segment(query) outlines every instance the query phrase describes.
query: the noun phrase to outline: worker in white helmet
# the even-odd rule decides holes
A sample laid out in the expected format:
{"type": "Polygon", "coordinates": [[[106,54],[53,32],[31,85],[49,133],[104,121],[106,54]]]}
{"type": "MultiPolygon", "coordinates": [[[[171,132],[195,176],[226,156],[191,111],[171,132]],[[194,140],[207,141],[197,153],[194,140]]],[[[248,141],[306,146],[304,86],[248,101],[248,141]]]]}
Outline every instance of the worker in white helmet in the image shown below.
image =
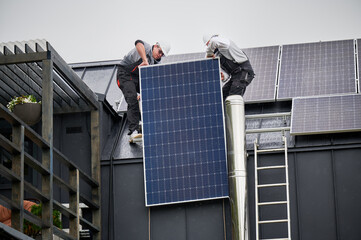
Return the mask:
{"type": "Polygon", "coordinates": [[[135,43],[135,48],[130,51],[121,61],[118,67],[117,76],[117,84],[123,93],[125,99],[128,105],[127,112],[127,117],[129,124],[129,130],[128,134],[130,137],[130,143],[136,138],[142,138],[141,131],[139,124],[141,118],[140,113],[138,100],[140,95],[136,94],[140,92],[139,85],[139,67],[144,66],[156,64],[160,62],[162,57],[167,55],[171,49],[170,44],[164,41],[160,41],[152,46],[149,44],[141,40],[137,40],[135,43]]]}
{"type": "Polygon", "coordinates": [[[222,70],[227,74],[221,73],[222,81],[226,81],[225,76],[226,74],[228,76],[227,83],[225,83],[222,89],[224,99],[230,95],[239,95],[243,96],[245,92],[246,88],[251,82],[255,75],[249,60],[246,54],[232,41],[226,38],[222,37],[217,34],[204,34],[203,39],[204,42],[207,47],[207,57],[219,57],[222,70]]]}

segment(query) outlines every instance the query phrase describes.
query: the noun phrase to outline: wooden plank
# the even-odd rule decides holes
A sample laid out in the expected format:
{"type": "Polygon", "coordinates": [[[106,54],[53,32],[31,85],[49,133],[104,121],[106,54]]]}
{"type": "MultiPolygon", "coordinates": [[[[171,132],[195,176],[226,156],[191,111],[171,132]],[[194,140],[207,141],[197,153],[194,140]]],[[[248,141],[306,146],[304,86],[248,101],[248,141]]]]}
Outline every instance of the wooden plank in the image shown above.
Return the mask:
{"type": "Polygon", "coordinates": [[[79,223],[80,225],[79,206],[79,191],[80,193],[79,184],[79,171],[76,169],[71,169],[73,170],[69,170],[69,181],[72,187],[76,189],[77,191],[73,193],[69,193],[69,206],[70,210],[76,213],[76,217],[74,218],[69,219],[70,224],[69,228],[71,236],[78,239],[79,237],[79,232],[80,228],[79,223]]]}
{"type": "Polygon", "coordinates": [[[15,154],[19,154],[21,150],[20,151],[19,147],[14,144],[1,134],[0,135],[0,145],[6,150],[10,153],[15,154]]]}
{"type": "MultiPolygon", "coordinates": [[[[99,111],[95,110],[91,112],[91,153],[92,177],[95,181],[99,183],[99,187],[92,187],[92,201],[100,206],[101,202],[101,178],[100,174],[101,170],[100,159],[100,115],[99,111]]],[[[93,238],[101,240],[101,208],[98,209],[93,209],[92,214],[93,224],[100,230],[96,233],[94,233],[93,238]]]]}
{"type": "Polygon", "coordinates": [[[78,169],[80,178],[82,179],[92,187],[98,187],[99,185],[93,178],[88,175],[83,171],[75,164],[72,162],[64,155],[58,150],[54,148],[54,158],[62,163],[71,169],[78,169]]]}
{"type": "Polygon", "coordinates": [[[13,126],[12,133],[13,144],[17,145],[20,149],[20,153],[13,156],[12,165],[12,170],[16,175],[20,176],[20,181],[14,182],[12,184],[12,200],[15,204],[19,206],[20,210],[13,210],[11,216],[12,227],[18,231],[23,232],[23,225],[24,211],[23,207],[24,195],[24,126],[13,126]]]}
{"type": "Polygon", "coordinates": [[[5,195],[0,194],[0,205],[1,205],[11,210],[20,210],[19,206],[16,204],[11,200],[4,196],[5,195]]]}
{"type": "MultiPolygon", "coordinates": [[[[37,100],[41,100],[41,94],[42,90],[41,87],[42,83],[41,82],[41,78],[35,74],[27,68],[25,63],[16,65],[15,64],[9,65],[0,66],[0,70],[7,76],[9,77],[12,82],[16,83],[26,94],[21,95],[27,95],[31,94],[35,96],[37,100]],[[30,78],[31,75],[34,78],[30,78]],[[35,78],[36,80],[32,79],[35,78]]],[[[61,106],[63,100],[57,95],[55,95],[54,99],[56,103],[56,106],[61,106]]],[[[5,56],[14,55],[10,50],[5,47],[5,56]]],[[[4,79],[4,74],[3,77],[4,79]]]]}
{"type": "Polygon", "coordinates": [[[41,96],[41,89],[39,86],[35,86],[30,82],[28,77],[23,74],[24,79],[22,79],[17,75],[14,73],[15,69],[14,65],[9,65],[11,66],[0,66],[1,76],[2,81],[15,91],[19,93],[23,93],[20,95],[27,95],[31,94],[35,96],[36,98],[40,100],[41,96]]]}
{"type": "Polygon", "coordinates": [[[77,214],[75,212],[64,206],[62,204],[55,200],[53,200],[54,205],[54,209],[58,210],[59,211],[64,215],[70,219],[72,218],[76,218],[77,216],[77,214]]]}
{"type": "Polygon", "coordinates": [[[5,232],[8,237],[7,239],[15,239],[30,240],[34,240],[34,239],[14,229],[13,228],[6,225],[0,222],[0,232],[5,232]]]}
{"type": "MultiPolygon", "coordinates": [[[[1,71],[0,72],[0,85],[3,90],[12,97],[17,96],[25,95],[27,94],[24,90],[14,83],[12,83],[11,79],[1,71]]],[[[9,100],[10,102],[10,99],[9,100]]]]}
{"type": "Polygon", "coordinates": [[[77,189],[76,189],[69,184],[65,182],[65,181],[54,174],[53,177],[53,179],[54,183],[55,183],[61,187],[65,190],[71,192],[69,193],[73,193],[75,192],[76,194],[77,189]]]}
{"type": "Polygon", "coordinates": [[[42,176],[42,192],[50,197],[48,202],[43,202],[42,213],[42,220],[45,225],[49,225],[49,228],[42,228],[42,239],[52,239],[53,235],[52,219],[53,211],[53,64],[52,60],[43,60],[43,76],[42,109],[42,138],[49,143],[50,149],[42,149],[42,163],[44,167],[49,169],[50,174],[46,176],[42,176]]]}
{"type": "Polygon", "coordinates": [[[0,65],[16,64],[21,63],[36,62],[41,61],[46,59],[50,59],[50,55],[51,56],[49,51],[45,51],[47,52],[40,52],[34,53],[22,54],[6,56],[0,56],[0,65]]]}
{"type": "Polygon", "coordinates": [[[26,164],[38,172],[43,175],[48,175],[50,174],[48,169],[47,169],[39,162],[27,153],[24,154],[25,157],[24,162],[25,160],[25,164],[26,164]]]}
{"type": "Polygon", "coordinates": [[[79,168],[79,172],[81,179],[82,179],[86,182],[92,187],[96,187],[95,188],[99,187],[99,183],[94,179],[86,174],[85,172],[80,169],[79,168]]]}
{"type": "Polygon", "coordinates": [[[97,98],[95,94],[79,77],[67,64],[55,50],[48,42],[47,44],[47,48],[51,51],[52,59],[53,59],[55,68],[65,77],[69,85],[71,85],[76,91],[78,93],[92,105],[94,109],[99,109],[99,104],[97,100],[97,98]]]}
{"type": "Polygon", "coordinates": [[[44,225],[43,224],[42,221],[40,217],[35,215],[30,212],[26,211],[24,211],[24,218],[29,221],[40,227],[44,225]]]}
{"type": "Polygon", "coordinates": [[[94,209],[96,210],[100,208],[99,204],[96,203],[91,200],[83,194],[79,194],[80,198],[80,202],[86,204],[90,209],[94,209]]]}
{"type": "Polygon", "coordinates": [[[79,239],[72,236],[66,232],[60,229],[55,226],[53,226],[53,230],[54,234],[62,239],[67,240],[74,240],[79,239]]]}
{"type": "Polygon", "coordinates": [[[11,181],[16,182],[20,182],[21,180],[21,178],[15,174],[9,169],[4,166],[5,165],[0,164],[0,175],[6,178],[11,181]]]}
{"type": "MultiPolygon", "coordinates": [[[[53,75],[54,80],[56,83],[56,84],[53,89],[57,89],[58,85],[62,92],[63,90],[75,103],[77,106],[79,103],[79,96],[71,90],[70,91],[70,87],[66,84],[64,82],[58,75],[53,75]]],[[[36,63],[41,67],[39,68],[32,68],[34,69],[32,70],[36,71],[39,76],[41,76],[42,72],[41,68],[43,68],[42,63],[43,62],[38,62],[40,63],[36,63]]],[[[26,53],[34,53],[34,49],[33,51],[27,44],[25,45],[26,53]]],[[[39,48],[38,44],[37,47],[38,48],[39,48]]],[[[43,51],[45,50],[41,50],[39,51],[43,51]]]]}
{"type": "MultiPolygon", "coordinates": [[[[29,76],[36,84],[40,86],[42,85],[42,81],[41,77],[42,75],[42,71],[39,66],[41,65],[40,61],[38,66],[36,63],[34,63],[18,64],[17,66],[29,76]]],[[[54,86],[54,90],[55,94],[54,95],[54,99],[61,99],[65,103],[71,107],[71,103],[72,99],[62,90],[61,90],[59,86],[55,85],[54,86]]],[[[24,53],[21,49],[16,46],[15,47],[15,54],[22,54],[24,53]]]]}
{"type": "Polygon", "coordinates": [[[84,229],[84,226],[88,228],[93,234],[93,240],[95,236],[98,233],[100,233],[100,229],[98,227],[91,223],[87,220],[81,217],[80,218],[80,223],[83,227],[84,229]]]}
{"type": "Polygon", "coordinates": [[[32,195],[35,198],[41,200],[43,202],[49,202],[50,198],[51,197],[47,194],[43,193],[36,188],[31,184],[26,181],[24,181],[24,187],[25,191],[32,195]]]}

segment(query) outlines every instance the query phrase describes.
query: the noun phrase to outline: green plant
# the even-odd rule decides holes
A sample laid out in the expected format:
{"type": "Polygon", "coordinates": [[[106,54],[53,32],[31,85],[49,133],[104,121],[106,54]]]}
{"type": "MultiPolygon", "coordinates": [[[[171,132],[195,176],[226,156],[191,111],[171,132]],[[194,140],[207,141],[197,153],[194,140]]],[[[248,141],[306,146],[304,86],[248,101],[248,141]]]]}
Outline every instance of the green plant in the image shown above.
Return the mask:
{"type": "MultiPolygon", "coordinates": [[[[40,234],[41,229],[42,228],[24,219],[23,230],[24,234],[28,235],[29,236],[35,237],[40,234]]],[[[62,224],[60,214],[61,213],[57,210],[53,210],[53,225],[61,229],[62,229],[62,224]]],[[[32,213],[37,216],[41,217],[42,213],[42,204],[36,204],[31,207],[31,213],[32,213]]]]}
{"type": "Polygon", "coordinates": [[[26,96],[15,97],[7,104],[7,108],[12,112],[15,106],[19,104],[28,103],[37,103],[41,104],[41,101],[37,102],[36,98],[32,95],[24,95],[26,96]]]}

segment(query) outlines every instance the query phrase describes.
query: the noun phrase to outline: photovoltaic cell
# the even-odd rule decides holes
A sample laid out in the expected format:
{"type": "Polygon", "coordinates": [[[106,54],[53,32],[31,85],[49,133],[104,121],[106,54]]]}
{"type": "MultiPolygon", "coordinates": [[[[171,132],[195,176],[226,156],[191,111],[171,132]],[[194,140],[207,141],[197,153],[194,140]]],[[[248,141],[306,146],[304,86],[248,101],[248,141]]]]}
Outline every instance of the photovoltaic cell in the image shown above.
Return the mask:
{"type": "Polygon", "coordinates": [[[252,48],[248,49],[244,49],[244,51],[249,58],[253,69],[256,75],[255,78],[247,88],[244,97],[245,102],[252,102],[271,101],[275,101],[275,93],[277,72],[279,53],[279,46],[272,46],[270,47],[252,48]]]}
{"type": "Polygon", "coordinates": [[[140,67],[141,79],[142,116],[143,124],[144,165],[146,204],[148,206],[183,202],[228,197],[228,180],[226,156],[226,148],[223,111],[223,102],[221,93],[219,63],[219,59],[206,59],[197,61],[140,67]]]}
{"type": "Polygon", "coordinates": [[[296,97],[346,93],[356,93],[355,82],[355,71],[354,44],[354,40],[344,40],[342,41],[323,42],[291,45],[286,45],[282,47],[282,52],[280,74],[279,78],[278,99],[289,99],[296,97]]]}
{"type": "Polygon", "coordinates": [[[316,97],[294,98],[293,101],[291,123],[291,134],[296,135],[316,134],[325,133],[340,132],[361,131],[361,94],[354,94],[352,95],[326,96],[316,97]]]}

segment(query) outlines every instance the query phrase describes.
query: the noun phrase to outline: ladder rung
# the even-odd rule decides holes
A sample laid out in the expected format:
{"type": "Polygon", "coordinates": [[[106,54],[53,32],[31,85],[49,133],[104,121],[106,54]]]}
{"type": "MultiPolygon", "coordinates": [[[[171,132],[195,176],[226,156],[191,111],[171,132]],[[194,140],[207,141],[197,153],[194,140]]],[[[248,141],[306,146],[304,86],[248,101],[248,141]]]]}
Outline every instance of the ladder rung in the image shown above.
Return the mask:
{"type": "Polygon", "coordinates": [[[287,201],[275,201],[273,202],[264,202],[258,203],[259,206],[268,205],[272,205],[283,204],[287,204],[287,201]]]}
{"type": "Polygon", "coordinates": [[[278,220],[271,220],[259,221],[259,224],[263,224],[276,223],[288,222],[288,219],[282,219],[278,220]]]}
{"type": "Polygon", "coordinates": [[[258,188],[270,187],[285,186],[288,184],[286,183],[278,183],[274,184],[265,184],[257,185],[258,188]]]}
{"type": "Polygon", "coordinates": [[[257,150],[256,149],[257,153],[266,152],[274,152],[281,151],[285,151],[285,148],[279,148],[275,149],[267,149],[257,150]]]}
{"type": "Polygon", "coordinates": [[[274,169],[284,168],[287,166],[285,165],[278,165],[276,166],[269,166],[261,167],[257,167],[257,170],[274,169]]]}

